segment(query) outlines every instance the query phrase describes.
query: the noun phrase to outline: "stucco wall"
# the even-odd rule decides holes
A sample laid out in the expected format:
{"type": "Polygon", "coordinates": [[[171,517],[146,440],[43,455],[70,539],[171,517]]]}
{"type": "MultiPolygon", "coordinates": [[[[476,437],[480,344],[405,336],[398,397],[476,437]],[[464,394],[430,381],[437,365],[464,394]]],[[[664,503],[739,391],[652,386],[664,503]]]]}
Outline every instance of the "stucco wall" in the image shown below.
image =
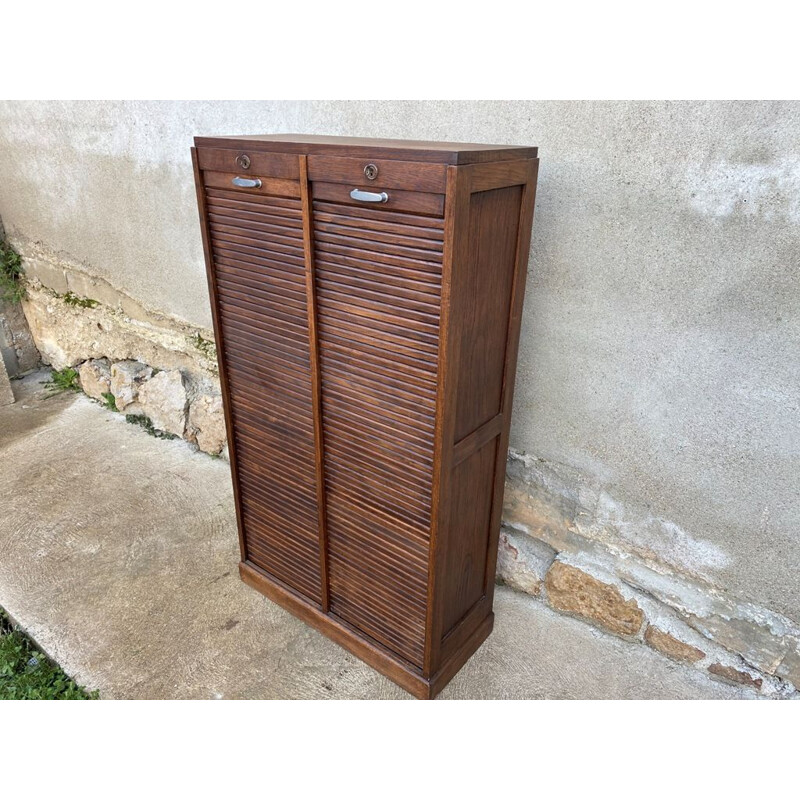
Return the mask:
{"type": "Polygon", "coordinates": [[[10,237],[22,250],[40,245],[104,279],[146,306],[202,327],[211,326],[188,149],[194,134],[301,132],[539,145],[541,164],[511,446],[532,455],[589,507],[595,521],[611,521],[623,551],[628,543],[645,548],[664,563],[705,577],[710,583],[800,620],[800,417],[798,409],[800,334],[800,104],[531,102],[117,103],[6,103],[0,107],[0,214],[10,237]]]}

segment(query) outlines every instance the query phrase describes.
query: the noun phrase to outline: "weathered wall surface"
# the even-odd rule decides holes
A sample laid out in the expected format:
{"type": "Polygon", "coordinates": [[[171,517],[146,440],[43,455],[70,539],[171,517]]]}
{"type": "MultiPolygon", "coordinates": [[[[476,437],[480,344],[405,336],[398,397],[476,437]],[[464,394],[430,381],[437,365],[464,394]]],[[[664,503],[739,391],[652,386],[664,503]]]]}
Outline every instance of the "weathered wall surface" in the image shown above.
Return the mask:
{"type": "MultiPolygon", "coordinates": [[[[774,639],[750,662],[769,673],[788,674],[800,612],[800,422],[798,389],[800,329],[800,103],[359,102],[355,103],[101,103],[6,103],[0,107],[0,212],[10,240],[26,257],[29,274],[54,292],[96,296],[134,322],[152,315],[180,320],[184,339],[211,327],[188,147],[194,134],[301,132],[531,144],[540,146],[541,165],[511,443],[520,457],[511,463],[506,519],[510,534],[572,562],[583,559],[655,597],[661,591],[640,570],[663,579],[661,589],[686,618],[699,619],[704,598],[719,596],[724,607],[706,603],[703,635],[714,636],[709,618],[735,619],[743,601],[774,639]]],[[[548,591],[541,563],[519,581],[534,593],[548,591]]],[[[68,361],[104,356],[101,336],[97,347],[68,361]]],[[[550,582],[553,603],[566,575],[550,582]]],[[[726,648],[743,652],[728,634],[726,648]]]]}

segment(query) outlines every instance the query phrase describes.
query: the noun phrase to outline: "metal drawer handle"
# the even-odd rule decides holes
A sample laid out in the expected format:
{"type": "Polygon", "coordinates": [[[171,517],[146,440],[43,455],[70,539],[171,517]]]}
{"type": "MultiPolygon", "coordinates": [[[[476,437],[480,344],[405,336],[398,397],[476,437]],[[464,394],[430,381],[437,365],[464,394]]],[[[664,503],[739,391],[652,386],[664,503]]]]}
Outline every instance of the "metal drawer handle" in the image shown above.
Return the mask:
{"type": "Polygon", "coordinates": [[[260,179],[243,178],[238,176],[232,179],[232,185],[243,188],[259,188],[263,185],[260,179]]]}
{"type": "Polygon", "coordinates": [[[374,192],[369,192],[357,189],[353,189],[349,194],[352,199],[364,202],[379,203],[386,203],[389,199],[387,192],[382,192],[378,193],[374,192]]]}

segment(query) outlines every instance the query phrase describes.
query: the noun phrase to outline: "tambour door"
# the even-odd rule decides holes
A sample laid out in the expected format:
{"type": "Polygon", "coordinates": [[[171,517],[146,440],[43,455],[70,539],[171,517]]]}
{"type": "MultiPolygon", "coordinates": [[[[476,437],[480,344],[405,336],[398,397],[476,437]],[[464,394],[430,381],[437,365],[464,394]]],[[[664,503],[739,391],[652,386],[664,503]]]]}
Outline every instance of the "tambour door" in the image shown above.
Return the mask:
{"type": "Polygon", "coordinates": [[[444,228],[444,167],[393,162],[361,163],[355,158],[308,158],[312,191],[314,259],[322,406],[327,547],[330,611],[419,669],[423,664],[428,601],[428,581],[444,228]],[[371,166],[378,174],[373,183],[365,175],[371,166]]]}
{"type": "Polygon", "coordinates": [[[262,136],[196,138],[193,154],[230,447],[242,558],[239,568],[242,579],[419,697],[434,697],[488,636],[493,626],[492,596],[517,352],[536,183],[537,148],[279,134],[262,136]]]}
{"type": "Polygon", "coordinates": [[[321,563],[318,517],[319,489],[316,477],[315,442],[303,220],[297,157],[271,154],[244,155],[232,150],[199,149],[197,159],[202,178],[211,284],[226,399],[228,423],[244,561],[248,561],[318,605],[322,598],[321,563]]]}

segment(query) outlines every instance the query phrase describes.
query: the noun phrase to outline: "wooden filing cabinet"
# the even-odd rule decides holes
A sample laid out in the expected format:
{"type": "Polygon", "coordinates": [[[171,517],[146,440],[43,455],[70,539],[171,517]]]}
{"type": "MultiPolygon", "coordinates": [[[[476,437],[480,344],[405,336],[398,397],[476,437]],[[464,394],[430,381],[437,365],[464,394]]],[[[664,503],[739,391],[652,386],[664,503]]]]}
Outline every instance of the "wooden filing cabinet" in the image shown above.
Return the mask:
{"type": "Polygon", "coordinates": [[[538,167],[537,148],[282,135],[196,139],[192,150],[225,407],[240,540],[242,578],[419,697],[432,697],[445,685],[491,632],[493,589],[517,351],[538,167]]]}

